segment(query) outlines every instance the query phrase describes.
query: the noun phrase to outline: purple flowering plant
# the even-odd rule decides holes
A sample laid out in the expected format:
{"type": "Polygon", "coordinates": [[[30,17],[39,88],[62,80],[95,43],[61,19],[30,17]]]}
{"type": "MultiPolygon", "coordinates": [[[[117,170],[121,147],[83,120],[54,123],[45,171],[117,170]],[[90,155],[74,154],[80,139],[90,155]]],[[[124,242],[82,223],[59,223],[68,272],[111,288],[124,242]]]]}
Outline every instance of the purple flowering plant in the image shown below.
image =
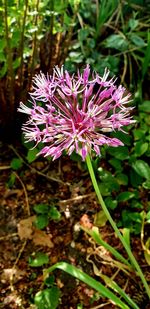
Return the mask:
{"type": "Polygon", "coordinates": [[[93,150],[98,155],[100,155],[100,149],[103,144],[116,147],[124,145],[119,139],[115,138],[109,137],[107,133],[118,130],[123,130],[124,126],[134,123],[130,114],[131,107],[126,106],[130,101],[130,94],[126,93],[126,89],[121,86],[117,87],[115,84],[116,80],[113,78],[109,78],[109,71],[106,69],[102,78],[95,72],[90,77],[90,68],[88,64],[82,74],[70,75],[68,71],[64,71],[63,65],[61,68],[55,67],[52,76],[46,76],[42,73],[34,77],[33,82],[33,90],[31,94],[31,108],[26,106],[21,102],[19,111],[29,115],[29,119],[23,127],[24,134],[27,141],[34,141],[36,146],[41,141],[45,147],[38,153],[45,156],[51,156],[54,160],[60,157],[65,149],[69,156],[74,151],[82,156],[83,161],[93,150]],[[43,102],[43,106],[40,106],[39,102],[43,102]]]}
{"type": "MultiPolygon", "coordinates": [[[[131,94],[127,92],[125,88],[121,85],[117,86],[115,77],[109,79],[109,72],[106,68],[104,74],[101,78],[98,73],[94,72],[91,74],[89,65],[82,71],[84,72],[70,75],[63,67],[59,68],[56,66],[53,70],[52,76],[41,73],[36,75],[33,80],[33,89],[31,93],[30,108],[21,102],[18,111],[28,115],[28,119],[22,128],[27,142],[34,141],[36,146],[40,143],[44,144],[38,155],[49,156],[54,160],[60,157],[65,150],[69,156],[74,151],[80,155],[86,162],[97,197],[102,208],[114,231],[122,243],[128,255],[132,267],[135,269],[141,280],[149,297],[150,297],[150,290],[143,273],[130,248],[110,214],[106,206],[100,191],[94,172],[91,159],[92,152],[96,152],[96,155],[100,155],[100,150],[103,145],[114,146],[112,147],[123,146],[123,142],[116,138],[110,137],[109,134],[114,131],[124,131],[124,127],[134,123],[130,111],[134,108],[128,105],[131,100],[131,94]]],[[[129,261],[125,264],[129,265],[129,261]]]]}

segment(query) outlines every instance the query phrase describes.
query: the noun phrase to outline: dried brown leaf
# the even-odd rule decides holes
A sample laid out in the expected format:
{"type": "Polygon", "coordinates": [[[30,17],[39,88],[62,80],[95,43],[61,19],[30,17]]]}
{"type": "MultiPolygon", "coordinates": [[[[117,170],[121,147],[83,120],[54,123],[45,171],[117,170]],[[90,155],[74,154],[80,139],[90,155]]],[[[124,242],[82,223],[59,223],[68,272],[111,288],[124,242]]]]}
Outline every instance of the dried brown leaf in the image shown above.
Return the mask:
{"type": "Polygon", "coordinates": [[[27,239],[32,239],[33,235],[32,237],[33,231],[33,223],[36,217],[37,216],[32,216],[26,219],[20,220],[20,221],[17,226],[18,228],[18,233],[20,240],[27,239]]]}
{"type": "Polygon", "coordinates": [[[50,238],[50,235],[48,235],[43,231],[36,229],[34,229],[34,233],[32,237],[33,237],[32,239],[34,244],[36,245],[40,245],[50,247],[48,248],[53,248],[54,246],[50,238]]]}
{"type": "Polygon", "coordinates": [[[11,268],[7,269],[4,269],[2,273],[0,278],[2,283],[5,283],[10,281],[11,279],[12,277],[13,279],[13,281],[16,282],[24,277],[22,276],[25,276],[26,272],[23,270],[21,270],[17,268],[11,268]]]}
{"type": "Polygon", "coordinates": [[[37,216],[32,216],[26,219],[21,220],[18,225],[18,233],[20,240],[27,239],[28,239],[32,240],[35,245],[46,246],[50,248],[51,248],[54,246],[51,240],[51,239],[50,235],[48,235],[43,231],[39,230],[34,227],[33,222],[35,221],[36,217],[37,216]]]}

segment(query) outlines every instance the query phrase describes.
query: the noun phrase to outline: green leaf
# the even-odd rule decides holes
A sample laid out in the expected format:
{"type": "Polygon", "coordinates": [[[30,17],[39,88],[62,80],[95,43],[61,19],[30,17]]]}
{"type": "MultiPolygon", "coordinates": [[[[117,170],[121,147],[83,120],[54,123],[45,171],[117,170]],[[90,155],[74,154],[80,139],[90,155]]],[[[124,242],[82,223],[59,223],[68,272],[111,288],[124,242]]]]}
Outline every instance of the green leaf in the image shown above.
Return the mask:
{"type": "Polygon", "coordinates": [[[133,187],[137,187],[142,184],[143,180],[143,178],[138,174],[137,174],[135,170],[131,169],[129,174],[130,176],[130,180],[131,184],[133,187]]]}
{"type": "Polygon", "coordinates": [[[8,67],[7,62],[5,62],[0,71],[0,78],[4,77],[7,71],[8,67]]]}
{"type": "Polygon", "coordinates": [[[82,29],[81,28],[79,32],[78,36],[79,34],[79,39],[82,41],[86,40],[90,33],[90,29],[88,28],[83,28],[82,29]]]}
{"type": "Polygon", "coordinates": [[[0,41],[0,51],[3,51],[6,46],[6,39],[5,38],[1,38],[0,41]]]}
{"type": "Polygon", "coordinates": [[[59,288],[55,287],[45,289],[42,291],[38,291],[40,292],[36,293],[34,300],[35,306],[36,304],[37,309],[56,309],[58,307],[59,303],[59,298],[61,294],[59,288]]]}
{"type": "Polygon", "coordinates": [[[145,132],[141,129],[140,128],[138,129],[133,130],[134,140],[137,140],[141,139],[145,136],[145,132]]]}
{"type": "Polygon", "coordinates": [[[101,279],[103,279],[107,287],[109,287],[116,292],[123,298],[124,298],[125,301],[133,308],[139,309],[139,307],[134,302],[118,285],[112,278],[105,275],[100,272],[99,272],[95,264],[94,263],[94,267],[96,271],[98,271],[98,275],[99,275],[101,279]]]}
{"type": "Polygon", "coordinates": [[[124,202],[130,200],[131,199],[136,195],[132,192],[126,191],[127,192],[122,192],[118,195],[116,199],[117,199],[118,202],[124,202]]]}
{"type": "Polygon", "coordinates": [[[149,163],[144,162],[146,161],[141,160],[137,160],[134,164],[133,162],[132,165],[133,169],[137,172],[136,173],[142,177],[146,178],[148,181],[150,178],[150,168],[148,164],[149,163]]]}
{"type": "Polygon", "coordinates": [[[105,203],[108,208],[113,210],[117,207],[118,203],[117,200],[112,199],[112,197],[108,197],[105,199],[105,203]]]}
{"type": "Polygon", "coordinates": [[[6,57],[4,53],[0,51],[0,62],[5,62],[6,61],[6,57]]]}
{"type": "Polygon", "coordinates": [[[10,164],[10,165],[12,169],[17,170],[21,168],[23,164],[23,163],[22,159],[16,158],[14,158],[14,160],[13,158],[10,164]]]}
{"type": "Polygon", "coordinates": [[[15,32],[13,32],[10,44],[11,45],[11,49],[12,48],[16,47],[20,40],[21,34],[21,30],[20,32],[21,28],[20,30],[19,27],[17,31],[17,26],[15,29],[15,32]]]}
{"type": "Polygon", "coordinates": [[[142,102],[144,103],[138,105],[138,107],[139,111],[147,113],[150,113],[150,101],[148,100],[146,101],[142,102]]]}
{"type": "Polygon", "coordinates": [[[44,284],[48,287],[50,287],[54,285],[55,279],[54,275],[51,275],[45,279],[44,284]]]}
{"type": "Polygon", "coordinates": [[[131,18],[130,17],[128,24],[131,30],[133,30],[138,26],[139,22],[138,20],[131,18]]]}
{"type": "Polygon", "coordinates": [[[109,151],[107,152],[116,158],[122,161],[128,159],[129,155],[129,153],[128,148],[124,146],[124,147],[122,146],[120,146],[115,148],[113,147],[109,147],[107,151],[109,151]]]}
{"type": "Polygon", "coordinates": [[[123,226],[128,227],[126,228],[130,228],[131,232],[134,232],[135,234],[139,234],[141,230],[142,217],[141,217],[140,213],[136,212],[132,212],[128,210],[123,210],[122,213],[122,220],[123,226]]]}
{"type": "Polygon", "coordinates": [[[49,217],[54,220],[59,220],[61,216],[60,212],[59,212],[55,206],[51,206],[49,211],[48,214],[49,217]]]}
{"type": "Polygon", "coordinates": [[[20,57],[16,58],[13,62],[13,69],[16,69],[20,66],[21,58],[20,57]]]}
{"type": "Polygon", "coordinates": [[[123,169],[122,164],[123,163],[119,162],[121,161],[115,158],[113,158],[108,161],[116,170],[121,171],[123,169]]]}
{"type": "MultiPolygon", "coordinates": [[[[118,191],[120,187],[119,186],[119,185],[117,181],[110,172],[105,170],[100,167],[99,169],[98,167],[98,170],[99,176],[102,182],[104,182],[105,188],[106,186],[109,191],[110,189],[110,192],[114,191],[118,191]]],[[[99,185],[102,186],[102,184],[99,185]]]]}
{"type": "Polygon", "coordinates": [[[7,183],[7,186],[10,188],[12,188],[14,184],[16,179],[16,175],[13,173],[12,172],[7,183]]]}
{"type": "Polygon", "coordinates": [[[36,213],[41,214],[43,214],[48,213],[49,209],[50,205],[49,207],[47,204],[36,204],[38,205],[34,205],[34,207],[33,207],[36,213]]]}
{"type": "Polygon", "coordinates": [[[150,188],[150,180],[148,180],[144,182],[143,183],[142,185],[144,189],[149,190],[150,188]]]}
{"type": "Polygon", "coordinates": [[[123,228],[122,231],[123,237],[127,244],[131,251],[130,240],[130,229],[128,228],[123,228]]]}
{"type": "Polygon", "coordinates": [[[131,208],[142,209],[143,209],[142,200],[141,202],[135,199],[133,199],[130,204],[131,208]]]}
{"type": "Polygon", "coordinates": [[[41,252],[37,252],[34,256],[29,257],[29,265],[32,267],[39,267],[45,265],[43,264],[48,264],[49,260],[49,258],[46,254],[41,252]]]}
{"type": "Polygon", "coordinates": [[[143,141],[138,141],[135,146],[134,151],[135,149],[135,154],[138,156],[142,156],[148,149],[149,144],[147,143],[143,143],[143,141]]]}
{"type": "Polygon", "coordinates": [[[128,49],[128,46],[129,44],[126,38],[123,36],[119,34],[113,34],[111,35],[105,40],[105,44],[107,48],[112,48],[122,51],[124,51],[128,49]]]}
{"type": "Polygon", "coordinates": [[[120,186],[121,185],[128,185],[128,176],[126,174],[120,173],[116,175],[116,178],[120,186]]]}
{"type": "Polygon", "coordinates": [[[150,223],[150,211],[148,211],[146,215],[146,222],[149,223],[150,223]]]}
{"type": "Polygon", "coordinates": [[[35,220],[34,222],[35,226],[39,229],[43,229],[44,228],[48,225],[49,221],[49,219],[47,215],[38,215],[35,220]]]}
{"type": "Polygon", "coordinates": [[[103,210],[100,210],[99,212],[95,214],[94,219],[94,225],[100,227],[106,226],[105,225],[108,219],[107,218],[103,210]]]}
{"type": "Polygon", "coordinates": [[[129,309],[128,305],[127,305],[123,302],[110,290],[102,284],[91,277],[76,267],[65,262],[60,262],[47,269],[47,272],[51,272],[57,268],[62,270],[68,273],[79,280],[80,280],[88,285],[100,293],[102,296],[107,298],[114,302],[115,304],[119,306],[119,308],[125,309],[129,309]]]}
{"type": "Polygon", "coordinates": [[[135,46],[140,47],[144,47],[146,44],[143,39],[139,36],[133,33],[132,33],[129,38],[130,38],[131,42],[134,43],[135,46]]]}
{"type": "Polygon", "coordinates": [[[101,246],[102,246],[113,255],[117,259],[126,265],[128,265],[130,268],[130,265],[127,259],[126,259],[113,247],[103,240],[101,236],[98,228],[94,226],[92,229],[87,229],[82,226],[81,229],[82,229],[93,238],[95,242],[101,246]]]}
{"type": "Polygon", "coordinates": [[[105,196],[109,196],[111,193],[109,189],[106,185],[105,183],[99,183],[99,188],[101,192],[102,195],[105,196]]]}
{"type": "Polygon", "coordinates": [[[33,149],[28,150],[27,157],[28,162],[31,163],[37,159],[37,155],[39,151],[35,148],[33,149]]]}
{"type": "Polygon", "coordinates": [[[130,135],[120,131],[116,132],[113,132],[112,135],[113,137],[117,138],[122,141],[125,145],[130,146],[131,145],[132,137],[130,135]]]}

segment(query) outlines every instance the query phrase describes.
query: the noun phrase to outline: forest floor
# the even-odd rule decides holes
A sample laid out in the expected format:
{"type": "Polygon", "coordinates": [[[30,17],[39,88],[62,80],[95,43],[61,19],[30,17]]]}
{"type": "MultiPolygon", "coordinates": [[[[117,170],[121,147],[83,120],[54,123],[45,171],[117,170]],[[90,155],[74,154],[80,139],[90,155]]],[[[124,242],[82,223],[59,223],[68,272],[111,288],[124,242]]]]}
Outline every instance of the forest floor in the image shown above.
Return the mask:
{"type": "MultiPolygon", "coordinates": [[[[65,261],[76,266],[97,280],[102,282],[95,270],[94,264],[100,272],[112,278],[132,297],[138,302],[140,309],[150,309],[150,305],[144,294],[139,278],[134,274],[130,275],[126,274],[121,270],[115,268],[113,264],[113,257],[102,247],[95,244],[92,239],[79,228],[79,224],[85,227],[89,228],[93,225],[95,216],[100,209],[87,171],[82,169],[79,163],[73,161],[68,157],[63,157],[53,163],[43,159],[38,159],[31,164],[24,164],[21,170],[13,172],[10,166],[11,160],[19,155],[22,156],[22,150],[19,146],[11,147],[2,143],[0,145],[1,160],[0,165],[0,205],[1,209],[0,214],[0,244],[1,248],[0,253],[0,264],[1,268],[0,279],[1,299],[0,304],[0,308],[8,309],[29,308],[36,308],[33,302],[34,296],[43,286],[43,269],[49,267],[59,261],[65,261]],[[34,205],[41,204],[52,204],[56,206],[62,216],[59,221],[50,220],[48,226],[42,230],[39,230],[32,224],[35,218],[34,205]],[[46,253],[49,257],[49,263],[41,267],[31,267],[29,264],[29,258],[38,252],[46,253]],[[14,174],[16,179],[12,188],[10,185],[10,176],[14,174]]],[[[118,309],[110,301],[101,297],[92,289],[64,272],[56,269],[54,272],[56,286],[60,287],[61,295],[59,309],[93,308],[118,309]]],[[[134,254],[142,268],[148,281],[150,281],[150,276],[141,247],[140,236],[132,236],[132,249],[134,254]]],[[[108,222],[99,228],[102,238],[126,256],[122,247],[111,228],[108,222]]],[[[120,215],[115,212],[114,220],[120,215]]]]}

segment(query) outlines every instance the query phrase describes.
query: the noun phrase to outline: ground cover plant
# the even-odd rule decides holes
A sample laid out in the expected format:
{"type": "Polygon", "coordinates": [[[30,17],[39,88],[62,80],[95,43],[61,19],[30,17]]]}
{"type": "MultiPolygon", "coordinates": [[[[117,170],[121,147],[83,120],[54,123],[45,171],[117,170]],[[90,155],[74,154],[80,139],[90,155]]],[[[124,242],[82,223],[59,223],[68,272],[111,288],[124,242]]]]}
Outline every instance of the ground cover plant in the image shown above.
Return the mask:
{"type": "MultiPolygon", "coordinates": [[[[80,308],[149,308],[149,288],[150,240],[149,235],[150,209],[148,193],[150,186],[150,174],[149,159],[150,151],[149,140],[150,106],[148,85],[149,77],[150,44],[148,31],[149,19],[148,9],[150,4],[139,0],[130,2],[114,1],[85,1],[47,2],[39,2],[40,21],[44,20],[43,28],[38,30],[38,36],[47,35],[50,24],[54,39],[56,28],[57,37],[70,32],[67,54],[60,56],[59,64],[64,62],[64,67],[54,67],[55,76],[52,80],[47,73],[52,75],[53,61],[43,68],[43,73],[39,72],[42,67],[38,57],[34,59],[35,69],[31,72],[34,77],[33,86],[30,90],[34,104],[27,102],[21,90],[20,95],[23,102],[20,108],[28,114],[30,120],[24,129],[29,142],[25,143],[24,136],[21,141],[11,144],[1,143],[1,178],[0,182],[1,202],[1,264],[2,268],[1,275],[2,308],[80,308]],[[88,114],[84,127],[78,126],[80,143],[73,134],[79,119],[83,114],[81,97],[83,93],[89,105],[90,117],[97,111],[93,109],[93,98],[101,95],[103,99],[102,107],[106,109],[104,114],[95,114],[94,122],[101,120],[103,132],[101,132],[101,156],[99,156],[99,128],[95,131],[88,114]],[[67,113],[73,98],[76,118],[75,128],[71,127],[67,119],[67,113]],[[60,83],[59,94],[52,100],[58,79],[60,83]],[[88,174],[88,168],[100,203],[97,199],[88,174]],[[88,65],[99,73],[90,75],[88,65]],[[36,156],[39,152],[49,155],[45,157],[36,156]],[[133,101],[124,106],[125,99],[133,101]],[[68,141],[62,138],[67,131],[68,141]],[[116,110],[110,104],[115,104],[119,103],[116,110]],[[91,149],[92,161],[87,155],[91,149]],[[38,142],[35,148],[32,139],[38,142]],[[116,81],[112,78],[115,74],[118,77],[116,81]],[[113,103],[109,100],[114,93],[113,103]],[[78,95],[79,106],[75,103],[78,95]],[[50,146],[54,141],[56,148],[50,146]],[[119,87],[120,81],[125,88],[119,87]],[[43,139],[48,144],[43,146],[43,139]],[[58,113],[56,105],[60,105],[58,113]],[[87,134],[88,130],[94,138],[87,134]],[[63,149],[68,151],[70,158],[63,149]],[[111,74],[108,78],[108,68],[111,74]],[[132,95],[129,99],[129,89],[132,95]],[[51,15],[52,5],[54,9],[51,15]],[[61,104],[65,97],[65,103],[61,104]],[[52,105],[48,103],[49,98],[52,105]]],[[[8,12],[12,19],[15,2],[2,2],[2,12],[8,12]]],[[[25,5],[29,5],[28,12],[34,12],[31,7],[37,5],[33,2],[25,5]]],[[[3,86],[6,81],[9,72],[5,72],[2,78],[3,86]]],[[[13,59],[15,59],[15,49],[11,48],[13,59]]],[[[30,76],[30,61],[27,62],[30,76]]],[[[26,13],[21,7],[22,17],[26,13]]],[[[48,63],[44,55],[43,63],[48,63]]],[[[30,87],[25,87],[26,95],[30,87]]],[[[20,72],[20,65],[15,72],[20,72]]],[[[17,5],[23,5],[20,0],[17,5]]],[[[34,41],[34,34],[30,41],[34,41]]],[[[2,52],[5,54],[5,45],[2,52]]],[[[31,80],[26,76],[26,81],[31,80]]]]}

